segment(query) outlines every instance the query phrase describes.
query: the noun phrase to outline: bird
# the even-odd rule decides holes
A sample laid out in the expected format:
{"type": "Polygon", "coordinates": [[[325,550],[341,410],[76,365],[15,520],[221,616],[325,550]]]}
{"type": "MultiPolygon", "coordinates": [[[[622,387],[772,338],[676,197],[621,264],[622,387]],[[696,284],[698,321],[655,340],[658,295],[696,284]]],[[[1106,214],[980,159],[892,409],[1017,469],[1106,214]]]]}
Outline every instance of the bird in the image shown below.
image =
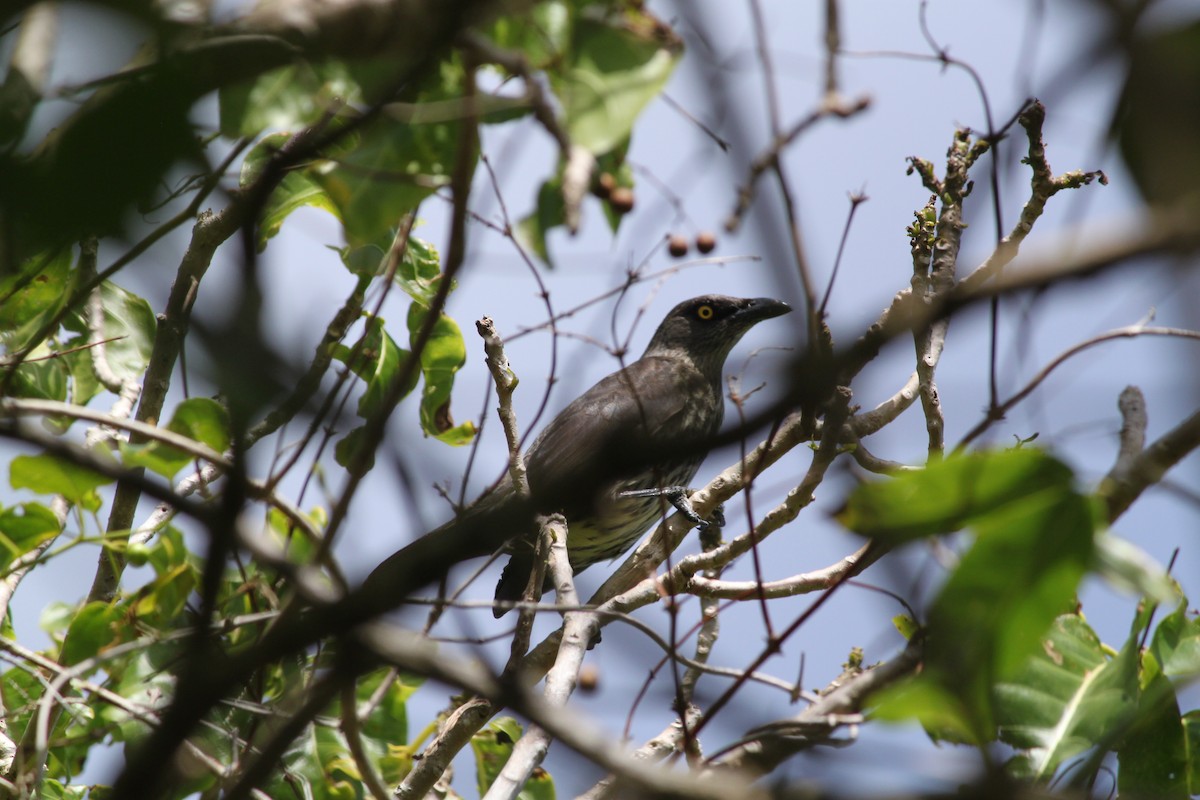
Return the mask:
{"type": "MultiPolygon", "coordinates": [[[[709,294],[682,301],[664,317],[640,358],[607,376],[566,406],[537,436],[524,455],[531,498],[521,501],[508,474],[493,489],[460,513],[458,518],[427,535],[436,536],[454,526],[489,535],[460,537],[455,545],[464,558],[494,553],[496,538],[489,521],[521,527],[508,536],[502,550],[510,556],[495,591],[494,615],[499,618],[523,597],[534,567],[536,537],[532,514],[562,512],[567,522],[567,554],[574,574],[623,554],[665,513],[664,499],[701,526],[705,524],[687,503],[688,488],[724,418],[722,372],[728,355],[745,333],[760,322],[792,311],[786,303],[770,298],[742,298],[709,294]]],[[[405,556],[406,548],[391,556],[376,572],[384,575],[388,563],[405,556]]],[[[541,592],[550,590],[548,578],[541,592]]]]}

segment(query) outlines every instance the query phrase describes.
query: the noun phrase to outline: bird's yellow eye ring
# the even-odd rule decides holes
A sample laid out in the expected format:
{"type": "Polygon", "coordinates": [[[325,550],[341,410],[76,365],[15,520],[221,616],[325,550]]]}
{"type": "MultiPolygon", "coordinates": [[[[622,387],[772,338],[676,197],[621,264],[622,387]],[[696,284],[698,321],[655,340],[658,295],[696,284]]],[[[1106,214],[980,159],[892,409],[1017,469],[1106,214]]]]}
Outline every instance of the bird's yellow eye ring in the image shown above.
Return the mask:
{"type": "Polygon", "coordinates": [[[713,318],[715,314],[715,312],[712,306],[705,304],[697,308],[696,314],[699,319],[707,321],[713,318]]]}

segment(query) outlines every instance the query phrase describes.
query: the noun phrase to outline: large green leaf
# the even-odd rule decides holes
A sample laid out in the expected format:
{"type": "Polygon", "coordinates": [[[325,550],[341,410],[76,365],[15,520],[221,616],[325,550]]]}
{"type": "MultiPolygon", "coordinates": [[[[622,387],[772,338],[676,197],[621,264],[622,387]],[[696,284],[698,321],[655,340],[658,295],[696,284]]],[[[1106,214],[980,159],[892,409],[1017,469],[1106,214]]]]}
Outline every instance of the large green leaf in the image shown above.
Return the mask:
{"type": "MultiPolygon", "coordinates": [[[[327,211],[340,219],[340,210],[326,192],[305,170],[296,169],[288,171],[264,204],[260,216],[257,242],[260,252],[266,247],[267,241],[278,233],[285,219],[293,212],[302,207],[310,206],[327,211]]],[[[280,133],[263,138],[247,155],[243,162],[240,180],[241,186],[246,186],[256,180],[270,161],[289,138],[288,134],[280,133]]]]}
{"type": "MultiPolygon", "coordinates": [[[[99,500],[95,493],[97,487],[111,483],[113,479],[70,461],[48,454],[34,456],[24,455],[16,456],[10,463],[10,484],[17,489],[25,488],[40,494],[51,495],[59,494],[70,502],[94,509],[99,507],[99,500]]],[[[96,455],[107,451],[93,450],[96,455]]]]}
{"type": "Polygon", "coordinates": [[[262,74],[252,81],[222,88],[219,93],[220,127],[226,137],[254,136],[265,130],[271,132],[301,129],[317,121],[332,108],[343,103],[354,105],[362,102],[362,93],[358,84],[342,62],[332,60],[319,63],[300,61],[262,74]]]}
{"type": "Polygon", "coordinates": [[[22,349],[31,343],[29,339],[45,322],[59,310],[69,295],[74,283],[74,276],[71,270],[72,254],[70,248],[64,247],[52,253],[40,253],[24,261],[17,269],[0,279],[0,337],[9,352],[22,349]]]}
{"type": "Polygon", "coordinates": [[[390,246],[393,232],[403,216],[415,210],[420,201],[448,183],[457,155],[458,125],[447,121],[427,122],[418,107],[400,119],[382,115],[345,138],[327,158],[306,170],[307,177],[321,188],[335,206],[342,221],[347,242],[353,246],[374,244],[385,250],[390,246]]]}
{"type": "Polygon", "coordinates": [[[110,340],[105,347],[108,365],[119,380],[140,381],[150,359],[157,329],[156,318],[149,304],[142,298],[106,280],[101,287],[101,300],[103,311],[103,336],[110,340]]]}
{"type": "Polygon", "coordinates": [[[916,681],[936,684],[936,695],[954,697],[955,735],[978,744],[994,739],[996,720],[992,705],[993,687],[1015,674],[1041,645],[1043,634],[1056,616],[1074,607],[1077,586],[1094,558],[1093,514],[1089,500],[1074,490],[1072,472],[1057,460],[1032,449],[1000,453],[981,453],[952,459],[892,480],[863,486],[853,494],[842,519],[856,529],[892,543],[969,526],[976,537],[928,610],[925,669],[916,681]]]}
{"type": "Polygon", "coordinates": [[[1136,640],[1115,658],[1110,658],[1092,629],[1076,613],[1059,616],[1041,641],[1041,646],[1021,670],[995,687],[995,706],[1000,738],[1020,751],[1009,767],[1017,775],[1047,781],[1065,761],[1096,747],[1130,718],[1136,707],[1136,640]]]}
{"type": "Polygon", "coordinates": [[[1188,611],[1186,598],[1172,613],[1163,618],[1155,630],[1149,649],[1161,667],[1163,674],[1170,678],[1195,679],[1200,673],[1200,619],[1188,611]]]}
{"type": "Polygon", "coordinates": [[[1188,200],[1195,202],[1200,193],[1200,148],[1195,147],[1200,138],[1200,103],[1195,102],[1200,93],[1200,20],[1175,27],[1144,26],[1145,33],[1133,42],[1130,65],[1114,130],[1118,137],[1121,151],[1137,186],[1148,201],[1167,204],[1188,200]]]}
{"type": "Polygon", "coordinates": [[[1174,687],[1169,678],[1160,671],[1156,661],[1152,657],[1145,660],[1141,691],[1138,699],[1136,716],[1117,751],[1119,761],[1118,787],[1122,797],[1152,797],[1158,800],[1185,800],[1189,797],[1187,742],[1174,687]]]}
{"type": "Polygon", "coordinates": [[[676,64],[681,51],[679,42],[670,31],[648,15],[631,12],[628,19],[603,21],[580,16],[576,21],[566,62],[560,71],[550,71],[551,84],[562,104],[568,134],[573,144],[581,146],[598,155],[608,152],[627,139],[638,116],[648,103],[659,95],[676,64]]]}
{"type": "MultiPolygon", "coordinates": [[[[344,363],[360,378],[366,383],[366,390],[358,402],[358,415],[365,419],[385,411],[384,402],[398,377],[401,368],[409,357],[409,352],[400,348],[386,331],[384,319],[376,316],[368,316],[364,335],[353,348],[341,344],[335,346],[333,353],[334,358],[344,363]]],[[[400,398],[408,395],[416,385],[419,373],[415,370],[410,370],[409,378],[401,390],[400,398]]]]}
{"type": "MultiPolygon", "coordinates": [[[[513,746],[523,733],[520,724],[512,717],[500,717],[489,722],[488,726],[474,735],[471,740],[471,746],[475,759],[477,788],[480,796],[484,795],[500,773],[512,752],[513,746]]],[[[537,769],[518,794],[519,800],[555,800],[554,780],[545,771],[537,769]]]]}
{"type": "Polygon", "coordinates": [[[6,570],[15,559],[31,551],[44,542],[57,536],[61,530],[60,523],[52,511],[43,505],[35,503],[26,503],[0,509],[0,571],[6,570]]]}
{"type": "Polygon", "coordinates": [[[122,638],[124,632],[131,632],[128,627],[121,624],[126,610],[112,603],[93,601],[83,606],[75,615],[68,629],[61,660],[64,665],[71,666],[94,656],[104,647],[119,642],[122,638]]]}
{"type": "Polygon", "coordinates": [[[906,472],[891,478],[860,485],[850,496],[838,519],[849,529],[894,545],[918,538],[954,532],[1011,503],[1021,504],[1045,491],[1057,497],[1071,490],[1072,474],[1067,466],[1036,449],[1023,448],[1009,451],[986,451],[950,457],[918,471],[906,472]]]}
{"type": "MultiPolygon", "coordinates": [[[[227,410],[223,405],[209,398],[189,398],[178,405],[166,427],[170,431],[181,435],[207,446],[218,453],[223,453],[230,445],[230,422],[227,410]]],[[[169,479],[194,460],[194,456],[160,442],[154,441],[141,445],[131,445],[124,442],[121,446],[122,457],[127,465],[145,467],[169,479]]]]}
{"type": "MultiPolygon", "coordinates": [[[[441,313],[434,324],[433,331],[421,353],[421,369],[424,383],[420,411],[421,424],[425,433],[449,444],[460,445],[470,442],[475,434],[475,426],[471,420],[455,426],[450,411],[450,399],[455,374],[466,361],[466,347],[460,329],[455,320],[441,313]]],[[[410,339],[414,342],[429,313],[415,302],[410,307],[408,317],[410,339]]]]}

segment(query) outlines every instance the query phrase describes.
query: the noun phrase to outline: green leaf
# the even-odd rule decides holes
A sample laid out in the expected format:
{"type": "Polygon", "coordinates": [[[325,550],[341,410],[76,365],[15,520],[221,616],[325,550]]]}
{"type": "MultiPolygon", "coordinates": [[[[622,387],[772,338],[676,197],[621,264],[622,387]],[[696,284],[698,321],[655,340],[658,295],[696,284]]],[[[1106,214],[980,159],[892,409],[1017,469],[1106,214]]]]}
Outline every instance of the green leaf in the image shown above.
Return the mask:
{"type": "Polygon", "coordinates": [[[871,719],[886,722],[906,722],[910,720],[917,720],[933,740],[967,744],[976,742],[976,735],[969,710],[963,707],[958,698],[935,681],[922,674],[886,688],[872,697],[871,719]]]}
{"type": "Polygon", "coordinates": [[[220,130],[226,137],[254,136],[264,130],[276,131],[299,130],[317,121],[336,105],[362,103],[362,91],[343,62],[330,60],[319,63],[300,61],[259,75],[255,80],[222,88],[219,93],[220,130]]]}
{"type": "Polygon", "coordinates": [[[471,746],[475,759],[478,796],[484,796],[509,759],[514,743],[521,737],[521,727],[512,717],[500,717],[490,722],[485,728],[474,735],[471,740],[471,746]]]}
{"type": "Polygon", "coordinates": [[[1150,650],[1165,675],[1170,678],[1190,679],[1200,675],[1200,618],[1188,614],[1187,601],[1185,598],[1174,611],[1163,619],[1156,628],[1150,644],[1150,650]]]}
{"type": "Polygon", "coordinates": [[[63,665],[71,666],[94,656],[103,648],[119,640],[120,635],[116,630],[124,614],[124,610],[113,604],[100,601],[94,601],[85,605],[75,616],[68,629],[61,658],[63,665]]]}
{"type": "MultiPolygon", "coordinates": [[[[208,447],[218,453],[223,453],[230,445],[230,422],[228,413],[223,405],[209,398],[189,398],[178,405],[166,427],[170,431],[184,436],[208,447]]],[[[142,445],[121,444],[120,448],[124,462],[129,466],[145,467],[167,478],[171,477],[194,460],[194,456],[158,441],[153,441],[142,445]]]]}
{"type": "Polygon", "coordinates": [[[420,201],[448,183],[457,154],[457,125],[446,121],[426,122],[419,108],[399,120],[384,116],[347,136],[330,158],[309,168],[305,173],[333,202],[343,223],[347,242],[352,246],[374,244],[386,251],[391,244],[392,232],[404,215],[415,210],[420,201]]]}
{"type": "Polygon", "coordinates": [[[1188,759],[1188,778],[1189,790],[1192,795],[1200,794],[1200,710],[1192,710],[1182,716],[1188,759]]]}
{"type": "Polygon", "coordinates": [[[16,558],[32,551],[39,545],[57,536],[61,530],[60,523],[52,511],[41,504],[33,503],[25,503],[0,510],[0,569],[7,569],[16,558]]]}
{"type": "Polygon", "coordinates": [[[381,274],[385,268],[386,252],[377,245],[369,244],[358,247],[329,247],[336,252],[350,273],[367,280],[381,274]]]}
{"type": "Polygon", "coordinates": [[[1200,21],[1189,20],[1187,24],[1174,27],[1157,26],[1133,40],[1129,69],[1114,130],[1119,138],[1121,152],[1138,187],[1145,198],[1154,203],[1181,203],[1189,199],[1194,202],[1200,194],[1200,151],[1194,145],[1200,138],[1200,105],[1194,101],[1200,94],[1200,21]]]}
{"type": "MultiPolygon", "coordinates": [[[[358,415],[365,419],[377,414],[390,411],[384,403],[410,354],[399,347],[386,331],[384,319],[368,315],[364,335],[352,349],[341,344],[334,347],[333,357],[344,363],[368,385],[358,404],[358,415]]],[[[398,399],[407,396],[415,387],[418,376],[416,369],[411,371],[398,399]]]]}
{"type": "Polygon", "coordinates": [[[16,368],[11,385],[12,396],[60,401],[66,401],[68,368],[60,358],[50,357],[53,351],[44,344],[40,344],[30,352],[30,358],[39,360],[26,360],[16,368]]]}
{"type": "Polygon", "coordinates": [[[534,69],[544,69],[561,59],[569,43],[571,29],[571,11],[567,3],[556,0],[536,3],[528,14],[499,16],[493,23],[489,35],[498,47],[521,53],[534,69]]]}
{"type": "Polygon", "coordinates": [[[660,94],[680,56],[681,46],[669,31],[646,14],[632,20],[623,18],[619,23],[583,18],[577,19],[567,60],[560,72],[550,71],[551,84],[562,104],[569,137],[572,143],[586,148],[596,155],[608,152],[627,139],[638,116],[648,103],[660,94]]]}
{"type": "MultiPolygon", "coordinates": [[[[113,482],[113,479],[67,460],[48,454],[34,456],[24,455],[16,456],[10,463],[10,482],[14,489],[29,489],[39,494],[53,495],[60,494],[70,502],[90,507],[98,507],[99,500],[94,490],[98,487],[113,482]]],[[[103,450],[88,451],[99,457],[103,450]]]]}
{"type": "MultiPolygon", "coordinates": [[[[348,469],[359,459],[360,454],[367,445],[365,438],[366,426],[359,426],[349,432],[335,444],[335,461],[341,466],[348,469]]],[[[374,452],[368,455],[365,464],[366,471],[372,469],[374,465],[374,452]]]]}
{"type": "Polygon", "coordinates": [[[434,245],[417,237],[410,235],[395,275],[395,281],[413,300],[425,308],[429,308],[436,295],[443,276],[441,271],[440,256],[434,245]]]}
{"type": "Polygon", "coordinates": [[[1169,678],[1157,669],[1156,661],[1147,658],[1149,676],[1144,682],[1138,702],[1137,715],[1117,752],[1119,761],[1118,788],[1122,797],[1152,797],[1158,800],[1185,800],[1189,797],[1187,743],[1174,688],[1169,678]]]}
{"type": "Polygon", "coordinates": [[[85,236],[122,233],[135,204],[148,204],[162,195],[167,171],[182,159],[194,159],[194,163],[204,163],[190,116],[191,107],[203,91],[194,76],[162,63],[152,64],[140,57],[129,65],[135,68],[107,83],[101,92],[95,92],[64,122],[31,148],[0,154],[0,172],[5,178],[0,188],[0,207],[5,208],[8,253],[20,256],[35,250],[69,245],[85,236]]]}
{"type": "Polygon", "coordinates": [[[17,269],[0,279],[0,334],[9,352],[23,349],[32,343],[29,339],[48,320],[57,313],[69,295],[74,283],[74,276],[71,270],[72,250],[65,247],[53,253],[40,253],[24,261],[17,269]]]}
{"type": "Polygon", "coordinates": [[[1164,568],[1142,549],[1133,543],[1104,531],[1096,537],[1097,555],[1096,571],[1119,589],[1140,595],[1160,604],[1174,604],[1180,596],[1180,589],[1164,568]]]}
{"type": "MultiPolygon", "coordinates": [[[[183,655],[181,643],[176,642],[165,642],[135,651],[131,656],[109,665],[112,688],[132,704],[154,711],[164,709],[172,699],[175,681],[169,667],[176,666],[183,655]]],[[[117,740],[130,741],[138,739],[150,732],[150,726],[139,717],[129,714],[125,709],[106,703],[101,705],[100,714],[102,719],[118,728],[117,740]]]]}
{"type": "Polygon", "coordinates": [[[927,668],[973,712],[982,742],[992,737],[991,687],[1019,669],[1041,644],[1042,636],[1057,615],[1074,607],[1076,590],[1092,559],[1094,541],[1091,508],[1087,499],[1071,490],[1069,476],[1064,476],[1057,487],[1047,486],[1020,501],[1015,499],[974,520],[973,527],[978,537],[946,582],[930,610],[928,620],[927,668]]]}
{"type": "MultiPolygon", "coordinates": [[[[100,394],[104,389],[95,373],[91,354],[88,348],[70,353],[62,357],[66,362],[71,382],[70,402],[76,405],[85,405],[93,398],[100,394]]],[[[79,336],[63,343],[63,348],[67,349],[84,344],[86,340],[86,336],[79,336]]]]}
{"type": "Polygon", "coordinates": [[[1064,762],[1101,744],[1132,716],[1136,702],[1136,640],[1114,659],[1109,658],[1096,635],[1079,615],[1067,614],[1058,617],[1042,641],[1042,648],[1010,679],[999,683],[994,691],[1000,739],[1022,751],[1008,767],[1017,775],[1038,780],[1049,780],[1064,762]]]}
{"type": "Polygon", "coordinates": [[[954,724],[946,726],[962,739],[982,744],[994,739],[996,721],[992,703],[994,685],[1015,675],[1042,643],[1042,636],[1057,615],[1074,608],[1076,588],[1092,562],[1094,550],[1093,510],[1089,500],[1073,489],[1073,474],[1064,464],[1039,451],[1028,448],[1003,452],[984,452],[946,459],[921,471],[858,487],[840,517],[852,529],[894,544],[970,526],[975,540],[948,578],[928,611],[926,661],[920,681],[936,683],[941,693],[955,697],[954,724]]]}
{"type": "Polygon", "coordinates": [[[1073,474],[1067,466],[1036,449],[1024,448],[1007,451],[985,451],[950,457],[918,471],[906,472],[889,479],[864,484],[855,489],[838,518],[846,527],[859,533],[895,545],[919,538],[953,532],[969,525],[975,520],[1011,503],[1022,503],[1042,491],[1057,494],[1070,490],[1073,474]]]}
{"type": "Polygon", "coordinates": [[[104,313],[103,338],[112,339],[105,346],[108,365],[118,379],[140,381],[150,359],[158,325],[153,311],[145,300],[106,280],[101,286],[101,301],[104,313]]]}
{"type": "Polygon", "coordinates": [[[39,788],[38,797],[44,800],[82,800],[89,796],[89,792],[92,787],[86,786],[76,786],[65,784],[52,778],[47,778],[42,781],[39,788]]]}
{"type": "MultiPolygon", "coordinates": [[[[257,245],[260,252],[266,247],[267,241],[278,233],[285,219],[293,212],[302,207],[310,206],[324,210],[341,219],[338,207],[319,184],[304,170],[289,170],[263,205],[259,221],[257,245]]],[[[281,133],[266,137],[254,146],[244,159],[239,183],[244,187],[254,182],[283,145],[289,138],[288,134],[281,133]]]]}
{"type": "Polygon", "coordinates": [[[565,207],[562,194],[561,163],[556,176],[542,183],[539,189],[534,211],[528,216],[519,221],[516,232],[523,244],[532,249],[539,258],[549,266],[553,267],[546,239],[550,230],[565,224],[565,207]]]}
{"type": "MultiPolygon", "coordinates": [[[[421,366],[424,383],[420,412],[422,428],[426,434],[454,446],[471,442],[476,428],[471,420],[455,426],[450,411],[450,398],[455,373],[465,363],[466,349],[460,329],[456,322],[444,313],[436,321],[431,335],[421,353],[421,366]]],[[[408,322],[410,341],[414,343],[427,315],[425,310],[415,303],[409,309],[408,322]]]]}

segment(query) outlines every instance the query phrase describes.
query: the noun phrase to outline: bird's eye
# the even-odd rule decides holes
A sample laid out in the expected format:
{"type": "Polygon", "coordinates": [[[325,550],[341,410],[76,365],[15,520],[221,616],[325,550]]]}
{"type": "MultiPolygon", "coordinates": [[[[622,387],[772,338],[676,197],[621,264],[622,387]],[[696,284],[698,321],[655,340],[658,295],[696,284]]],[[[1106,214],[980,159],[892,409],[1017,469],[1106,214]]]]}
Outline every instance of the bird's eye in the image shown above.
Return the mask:
{"type": "Polygon", "coordinates": [[[713,318],[715,314],[714,308],[710,305],[705,304],[700,306],[696,310],[696,314],[699,319],[707,321],[713,318]]]}

